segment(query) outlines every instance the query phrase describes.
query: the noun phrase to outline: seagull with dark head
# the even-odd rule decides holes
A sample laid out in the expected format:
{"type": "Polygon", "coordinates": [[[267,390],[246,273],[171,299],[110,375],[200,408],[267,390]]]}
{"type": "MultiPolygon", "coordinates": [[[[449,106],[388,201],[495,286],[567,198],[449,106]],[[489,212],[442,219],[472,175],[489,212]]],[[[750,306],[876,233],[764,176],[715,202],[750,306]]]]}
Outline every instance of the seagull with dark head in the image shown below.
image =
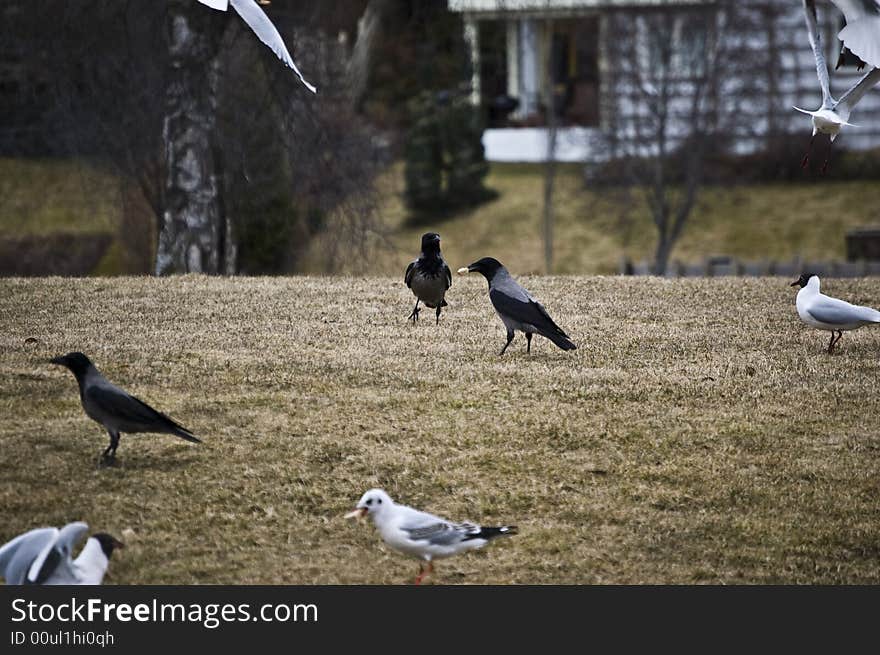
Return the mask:
{"type": "Polygon", "coordinates": [[[530,293],[513,279],[505,267],[497,259],[485,257],[465,267],[458,269],[458,273],[462,275],[472,272],[480,272],[488,282],[490,299],[497,313],[507,329],[507,342],[498,354],[503,355],[513,339],[516,330],[524,332],[527,342],[527,352],[530,352],[532,335],[536,333],[546,337],[563,350],[571,350],[577,348],[565,332],[553,321],[542,304],[533,298],[530,293]]]}
{"type": "Polygon", "coordinates": [[[445,299],[445,293],[450,288],[452,281],[451,271],[442,256],[440,250],[440,236],[436,233],[431,232],[423,235],[421,242],[421,252],[419,258],[410,263],[406,269],[404,281],[411,290],[417,299],[413,310],[409,317],[415,325],[418,319],[419,311],[419,301],[423,302],[427,307],[436,309],[436,321],[438,325],[441,308],[448,305],[445,299]]]}
{"type": "Polygon", "coordinates": [[[386,544],[397,551],[419,558],[427,563],[427,567],[421,564],[415,584],[420,584],[425,577],[433,572],[433,560],[448,557],[484,546],[495,538],[517,534],[517,526],[484,527],[471,523],[456,523],[405,505],[395,503],[385,491],[380,489],[372,489],[364,493],[353,511],[346,514],[345,518],[363,518],[369,514],[386,544]]]}
{"type": "Polygon", "coordinates": [[[106,429],[110,437],[110,445],[103,451],[102,460],[107,463],[113,462],[121,433],[162,433],[171,434],[194,443],[201,443],[190,431],[167,416],[109,382],[83,353],[73,352],[51,359],[50,363],[66,367],[74,374],[78,384],[82,406],[87,415],[106,429]]]}
{"type": "Polygon", "coordinates": [[[824,295],[820,291],[820,281],[818,276],[812,273],[804,273],[789,286],[800,286],[796,299],[797,312],[804,323],[812,327],[832,332],[827,351],[831,354],[835,346],[842,336],[843,332],[856,329],[865,325],[880,323],[880,312],[870,307],[853,305],[845,301],[824,295]]]}
{"type": "Polygon", "coordinates": [[[35,584],[40,585],[99,585],[103,581],[113,550],[125,547],[122,543],[107,533],[97,533],[87,538],[86,542],[79,555],[73,560],[73,550],[79,540],[88,534],[88,525],[83,522],[73,522],[60,529],[52,527],[34,529],[18,536],[0,547],[0,570],[7,585],[35,584]]]}

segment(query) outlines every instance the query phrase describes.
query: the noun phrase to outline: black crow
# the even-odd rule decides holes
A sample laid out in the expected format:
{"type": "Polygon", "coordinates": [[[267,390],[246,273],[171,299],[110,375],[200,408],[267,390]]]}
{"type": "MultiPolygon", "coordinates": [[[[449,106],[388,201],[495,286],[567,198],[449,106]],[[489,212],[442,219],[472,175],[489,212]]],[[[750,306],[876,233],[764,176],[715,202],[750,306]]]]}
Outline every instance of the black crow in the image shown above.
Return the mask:
{"type": "Polygon", "coordinates": [[[418,319],[420,301],[430,308],[436,308],[436,321],[438,325],[442,307],[448,304],[445,300],[445,293],[450,288],[452,281],[451,271],[441,255],[440,248],[440,236],[435,233],[427,233],[422,237],[421,246],[421,253],[418,259],[410,263],[407,267],[404,280],[406,284],[417,298],[415,306],[409,317],[415,324],[418,319]]]}
{"type": "Polygon", "coordinates": [[[82,405],[86,414],[105,428],[110,436],[110,443],[101,456],[104,461],[110,462],[114,460],[121,432],[132,433],[141,433],[146,432],[171,434],[194,443],[201,443],[191,432],[171,419],[108,381],[84,354],[76,352],[52,359],[51,363],[67,367],[75,375],[79,388],[82,405]]]}
{"type": "Polygon", "coordinates": [[[513,339],[515,329],[524,332],[527,340],[527,352],[529,352],[532,334],[537,333],[549,339],[565,351],[576,348],[562,329],[558,327],[541,304],[532,297],[529,292],[515,281],[504,266],[494,258],[486,257],[458,270],[459,274],[465,274],[469,272],[479,272],[488,280],[490,300],[507,329],[507,341],[499,354],[503,355],[513,339]]]}

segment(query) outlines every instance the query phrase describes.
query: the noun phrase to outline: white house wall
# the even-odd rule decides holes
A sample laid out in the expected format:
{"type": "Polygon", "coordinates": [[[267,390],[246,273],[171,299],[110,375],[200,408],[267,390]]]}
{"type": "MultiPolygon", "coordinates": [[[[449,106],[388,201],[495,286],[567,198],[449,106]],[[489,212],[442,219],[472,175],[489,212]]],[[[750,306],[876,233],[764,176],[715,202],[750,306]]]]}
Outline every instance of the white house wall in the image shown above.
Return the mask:
{"type": "MultiPolygon", "coordinates": [[[[753,152],[764,146],[764,136],[772,129],[808,141],[811,131],[810,118],[792,109],[794,105],[810,109],[818,108],[821,98],[814,61],[806,35],[802,4],[793,0],[769,0],[757,3],[775,9],[775,18],[763,32],[741,34],[743,56],[756,56],[766,64],[756,67],[754,83],[764,96],[748,98],[748,111],[754,114],[745,131],[734,140],[734,149],[741,153],[753,152]]],[[[506,19],[521,33],[524,14],[546,19],[566,11],[581,15],[594,15],[600,11],[600,120],[603,128],[610,128],[608,117],[609,99],[605,96],[613,86],[624,99],[618,104],[617,139],[636,139],[635,118],[649,118],[650,113],[634,89],[625,89],[618,78],[613,85],[608,83],[615,74],[615,62],[608,60],[605,42],[614,37],[607,33],[610,13],[625,7],[636,15],[635,6],[712,4],[688,2],[623,2],[524,0],[449,0],[450,9],[465,12],[468,18],[481,19],[491,16],[506,19]]],[[[487,131],[483,141],[489,161],[543,161],[546,157],[546,130],[539,128],[512,128],[487,131]]],[[[859,126],[845,129],[834,145],[856,150],[880,147],[880,86],[865,95],[851,116],[852,122],[859,126]]],[[[599,130],[578,128],[568,131],[558,157],[561,161],[594,160],[605,155],[591,145],[599,130]],[[582,145],[574,146],[580,137],[582,145]]],[[[829,1],[817,4],[827,58],[833,67],[841,44],[836,38],[840,13],[829,1]]],[[[862,76],[852,66],[831,72],[832,92],[837,98],[862,76]]],[[[734,91],[722,93],[718,101],[722,109],[742,105],[745,100],[735,92],[743,80],[729,80],[726,86],[734,91]]],[[[681,80],[678,93],[671,106],[673,114],[686,115],[689,110],[687,92],[688,80],[681,80]]],[[[508,56],[508,74],[515,73],[519,81],[519,96],[522,100],[524,71],[520,54],[512,68],[508,56]]],[[[682,127],[671,134],[673,142],[688,132],[682,127]]],[[[534,88],[541,89],[540,80],[536,79],[534,88]]],[[[508,44],[513,40],[508,27],[508,44]]],[[[544,27],[544,19],[537,24],[544,27]]]]}

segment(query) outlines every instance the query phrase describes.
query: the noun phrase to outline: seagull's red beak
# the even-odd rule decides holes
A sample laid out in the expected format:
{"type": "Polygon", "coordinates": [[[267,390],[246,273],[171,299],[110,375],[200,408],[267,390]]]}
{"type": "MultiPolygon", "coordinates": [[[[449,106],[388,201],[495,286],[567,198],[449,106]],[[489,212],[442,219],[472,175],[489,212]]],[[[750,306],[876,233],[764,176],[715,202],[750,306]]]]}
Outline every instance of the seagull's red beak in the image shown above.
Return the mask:
{"type": "Polygon", "coordinates": [[[367,508],[358,508],[346,514],[342,517],[346,519],[354,518],[360,520],[367,515],[367,508]]]}

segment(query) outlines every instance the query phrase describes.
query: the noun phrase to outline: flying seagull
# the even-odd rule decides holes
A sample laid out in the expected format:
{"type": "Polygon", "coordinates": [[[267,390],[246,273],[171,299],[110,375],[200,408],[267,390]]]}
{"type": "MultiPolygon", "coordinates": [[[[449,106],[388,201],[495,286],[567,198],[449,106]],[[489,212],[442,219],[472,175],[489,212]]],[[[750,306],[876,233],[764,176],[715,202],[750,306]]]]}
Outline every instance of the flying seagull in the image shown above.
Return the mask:
{"type": "Polygon", "coordinates": [[[832,353],[835,346],[842,336],[843,331],[853,330],[866,325],[880,323],[880,311],[866,306],[858,306],[820,293],[820,281],[817,275],[810,273],[805,273],[789,286],[800,286],[796,299],[796,307],[801,320],[809,326],[831,332],[831,339],[828,346],[828,353],[832,353]]]}
{"type": "Polygon", "coordinates": [[[839,68],[843,63],[846,49],[860,58],[859,71],[867,64],[875,68],[880,67],[880,0],[831,0],[836,7],[844,14],[846,25],[837,35],[843,43],[836,67],[839,68]]]}
{"type": "Polygon", "coordinates": [[[67,367],[75,376],[79,387],[81,402],[86,414],[105,428],[110,436],[110,445],[103,451],[102,458],[105,462],[113,462],[121,433],[141,433],[146,432],[171,434],[194,443],[201,443],[190,431],[166,416],[108,381],[83,353],[73,352],[50,360],[50,363],[67,367]]]}
{"type": "Polygon", "coordinates": [[[496,537],[517,534],[517,526],[483,527],[470,523],[454,523],[437,516],[395,503],[386,492],[380,489],[372,489],[363,494],[354,511],[345,514],[345,518],[362,518],[369,514],[386,544],[397,551],[417,557],[427,562],[427,568],[420,562],[419,572],[414,584],[420,584],[425,577],[433,572],[433,560],[448,557],[483,546],[496,537]]]}
{"type": "Polygon", "coordinates": [[[564,351],[576,348],[564,331],[556,325],[542,305],[532,297],[530,293],[513,279],[505,267],[494,258],[486,257],[456,271],[461,275],[471,272],[480,272],[488,281],[490,299],[497,313],[507,329],[507,342],[498,355],[503,355],[514,338],[515,330],[524,331],[527,341],[527,352],[530,352],[532,334],[537,333],[551,340],[564,351]]]}
{"type": "MultiPolygon", "coordinates": [[[[831,94],[828,69],[822,47],[820,33],[818,27],[814,0],[803,0],[807,32],[816,63],[817,73],[823,98],[820,108],[814,111],[807,110],[794,106],[796,110],[811,116],[813,128],[810,147],[818,132],[829,134],[831,143],[835,140],[843,126],[853,126],[848,120],[853,109],[863,96],[880,81],[880,69],[875,68],[867,73],[836,101],[831,94]]],[[[809,148],[801,166],[805,168],[809,162],[809,148]]],[[[822,171],[827,171],[827,156],[822,171]]]]}
{"type": "Polygon", "coordinates": [[[88,538],[78,557],[72,560],[73,550],[78,541],[88,533],[88,525],[83,522],[73,522],[60,529],[52,527],[34,529],[19,536],[0,547],[0,569],[7,585],[35,584],[44,585],[101,585],[114,549],[124,548],[124,544],[107,533],[96,533],[88,538]]]}
{"type": "Polygon", "coordinates": [[[452,281],[451,271],[441,255],[440,248],[440,236],[435,233],[427,233],[422,236],[421,245],[421,252],[419,258],[409,264],[406,270],[404,280],[407,286],[411,289],[417,300],[414,308],[409,317],[415,325],[418,319],[420,301],[430,308],[436,308],[436,323],[439,324],[441,309],[448,304],[445,300],[445,293],[450,288],[452,281]]]}
{"type": "Polygon", "coordinates": [[[316,87],[307,81],[297,67],[288,51],[286,46],[280,34],[268,17],[255,0],[199,0],[202,4],[217,10],[226,11],[230,4],[234,9],[262,42],[272,50],[281,61],[293,70],[302,82],[311,92],[316,93],[316,87]]]}

